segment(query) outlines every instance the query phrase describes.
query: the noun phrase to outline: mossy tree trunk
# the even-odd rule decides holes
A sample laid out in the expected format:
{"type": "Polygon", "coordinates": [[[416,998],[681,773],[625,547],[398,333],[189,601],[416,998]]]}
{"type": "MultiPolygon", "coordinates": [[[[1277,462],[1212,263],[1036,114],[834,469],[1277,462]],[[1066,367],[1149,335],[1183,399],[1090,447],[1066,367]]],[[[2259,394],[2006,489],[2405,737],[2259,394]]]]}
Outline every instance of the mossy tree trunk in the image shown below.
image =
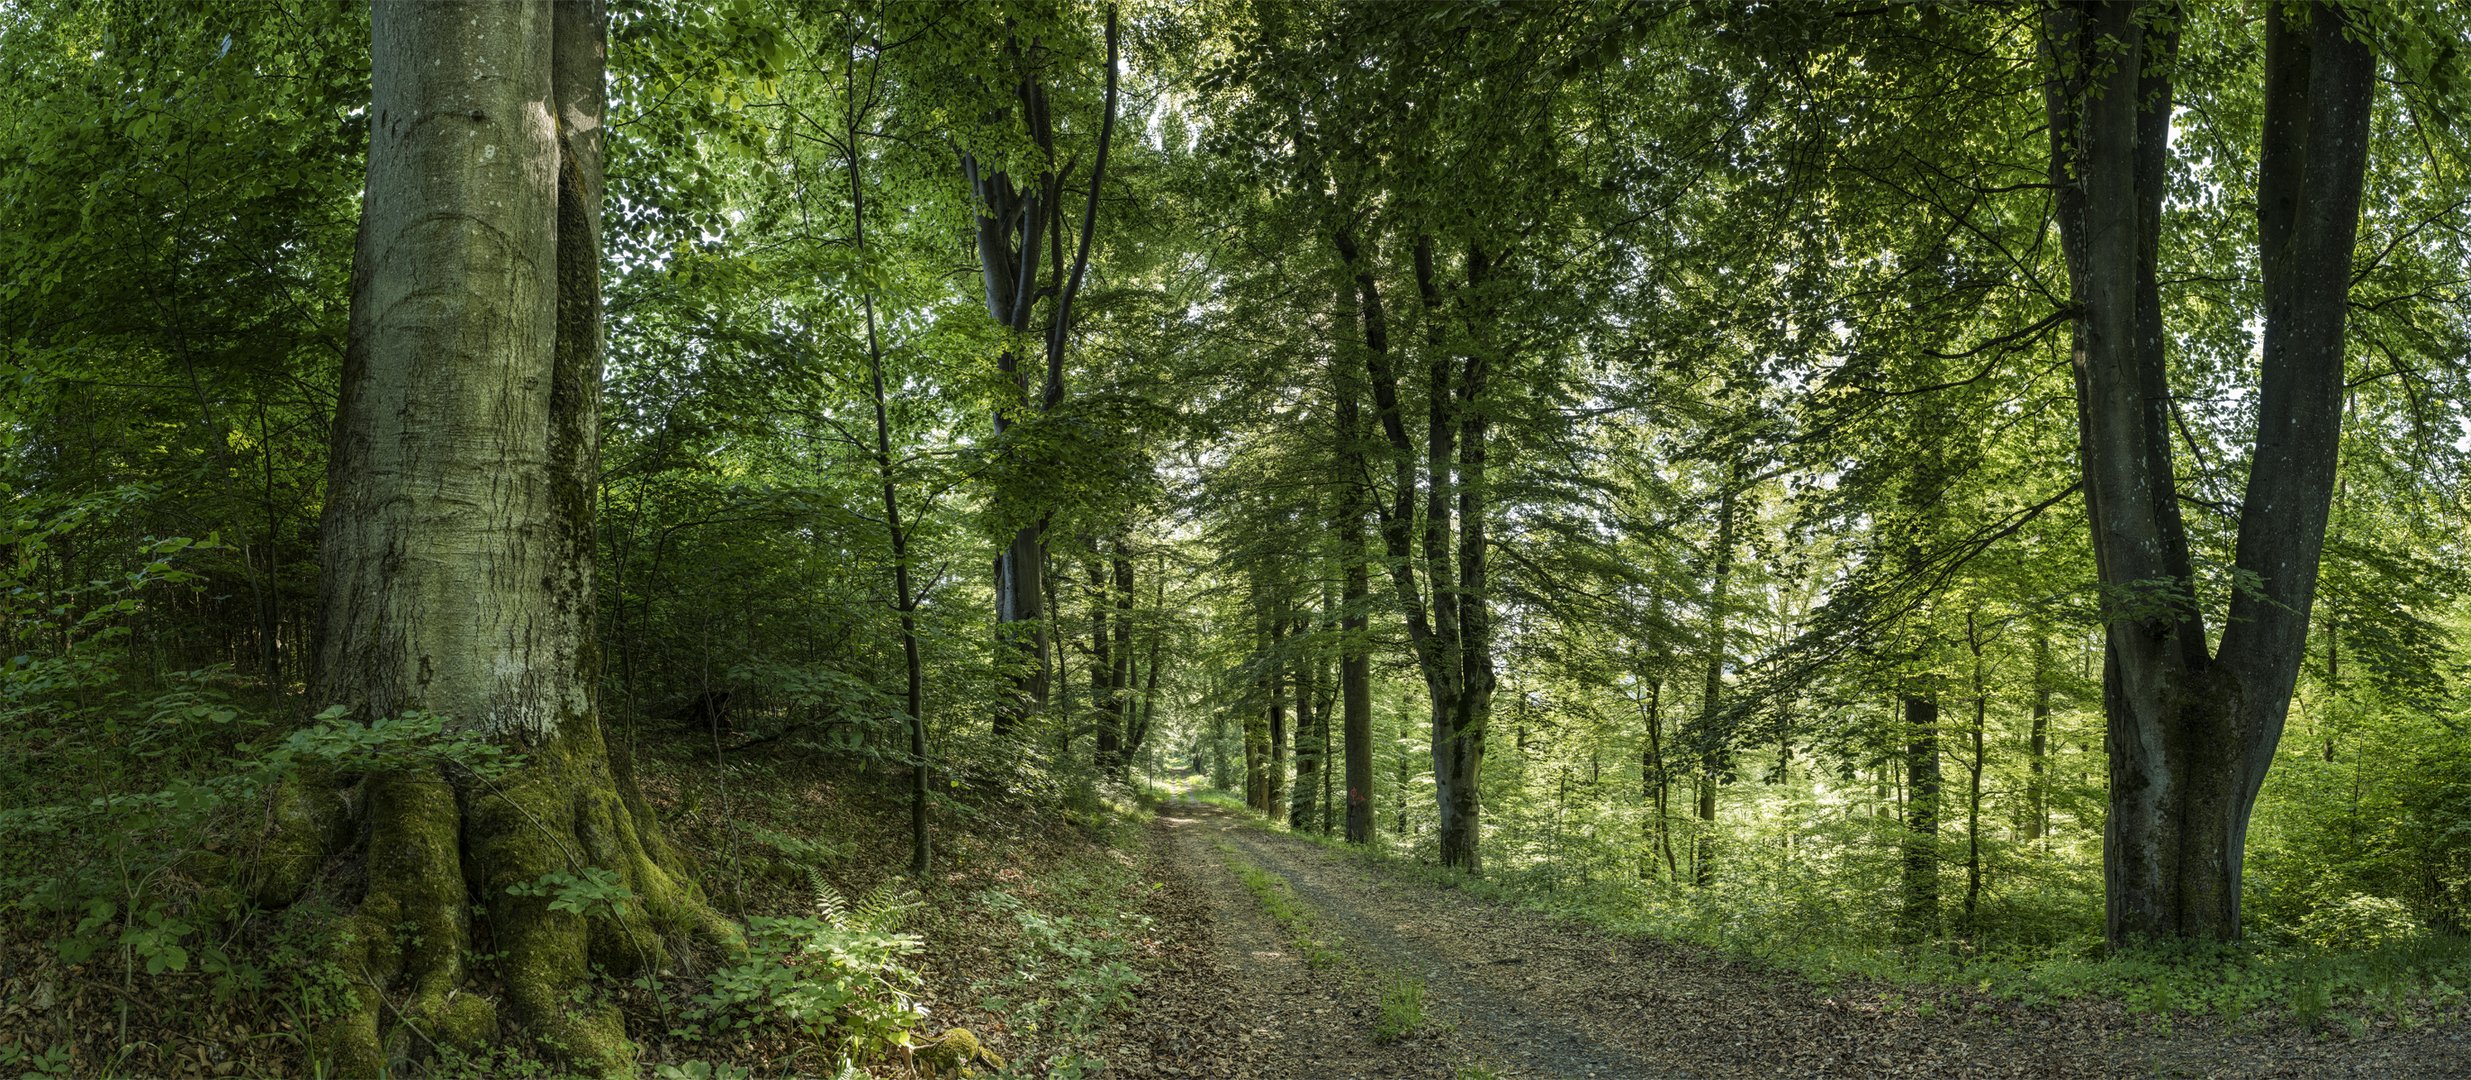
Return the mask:
{"type": "MultiPolygon", "coordinates": [[[[325,1033],[317,1052],[331,1075],[374,1076],[446,1050],[478,1051],[517,1031],[535,1048],[588,1073],[631,1074],[634,1055],[617,1009],[581,993],[597,972],[625,975],[668,966],[674,945],[734,942],[734,931],[705,905],[606,748],[596,711],[592,649],[594,487],[600,371],[599,228],[605,10],[598,1],[380,4],[374,9],[372,134],[346,360],[322,530],[323,618],[316,690],[366,720],[422,710],[522,756],[513,773],[484,779],[458,767],[417,767],[293,786],[277,806],[293,833],[277,849],[327,848],[350,907],[337,958],[358,999],[325,1033]],[[626,890],[579,913],[550,910],[551,895],[516,895],[517,887],[597,869],[626,890]]],[[[297,875],[275,875],[266,893],[299,892],[297,875]]]]}

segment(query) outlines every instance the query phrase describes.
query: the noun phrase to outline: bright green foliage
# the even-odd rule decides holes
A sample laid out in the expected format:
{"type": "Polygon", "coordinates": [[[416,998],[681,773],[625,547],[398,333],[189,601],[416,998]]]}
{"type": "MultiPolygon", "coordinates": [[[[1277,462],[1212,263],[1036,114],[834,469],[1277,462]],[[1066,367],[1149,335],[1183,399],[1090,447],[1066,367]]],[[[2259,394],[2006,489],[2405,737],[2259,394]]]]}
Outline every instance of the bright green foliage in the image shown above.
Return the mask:
{"type": "Polygon", "coordinates": [[[914,899],[885,885],[853,906],[818,880],[814,915],[758,917],[748,920],[748,958],[714,972],[710,990],[696,999],[715,1025],[739,1028],[776,1021],[788,1023],[846,1057],[872,1059],[903,1043],[925,1014],[914,1002],[916,977],[902,962],[922,947],[919,938],[899,931],[917,906],[914,899]]]}
{"type": "MultiPolygon", "coordinates": [[[[2247,841],[2247,945],[2215,951],[2100,956],[2105,761],[2103,612],[2148,608],[2159,590],[2094,587],[2032,5],[1125,2],[1118,123],[1052,408],[998,365],[1044,348],[988,318],[965,155],[1020,182],[1055,177],[1031,325],[1044,328],[1080,234],[1103,94],[1106,8],[1095,0],[780,4],[621,0],[612,5],[596,641],[599,715],[620,760],[818,758],[867,774],[910,767],[898,571],[910,573],[935,830],[1005,830],[965,789],[1109,818],[1092,748],[1105,710],[1093,625],[1119,618],[1136,663],[1123,706],[1155,719],[1134,775],[1239,790],[1269,760],[1270,708],[1327,718],[1339,808],[1338,659],[1369,655],[1375,856],[1405,865],[1438,858],[1429,660],[1409,641],[1397,573],[1492,616],[1478,891],[1810,971],[1987,984],[2022,997],[2102,993],[2159,1011],[2287,1014],[2313,1026],[2458,999],[2471,914],[2471,426],[2471,126],[2463,9],[2427,0],[2355,5],[2381,64],[2351,307],[2341,470],[2298,693],[2247,841]],[[999,642],[989,570],[1003,542],[1034,525],[1047,542],[1050,703],[1009,738],[991,731],[1025,655],[999,642]],[[1482,422],[1490,455],[1456,499],[1396,501],[1398,486],[1474,475],[1429,455],[1439,419],[1482,422]],[[1380,297],[1407,470],[1374,400],[1365,286],[1380,297]],[[1459,589],[1468,514],[1488,531],[1486,585],[1459,589]],[[1929,833],[1912,774],[1925,754],[1942,778],[1929,833]],[[1936,701],[1936,731],[1908,730],[1906,697],[1936,701]],[[1110,570],[1122,554],[1139,576],[1121,616],[1110,570]],[[1404,554],[1383,544],[1381,510],[1402,515],[1404,554]]],[[[321,514],[370,117],[365,4],[20,1],[0,11],[0,918],[60,958],[237,1000],[281,994],[309,1021],[373,1008],[331,917],[366,891],[358,866],[329,860],[350,809],[284,781],[413,769],[501,779],[528,759],[433,715],[347,716],[310,697],[321,514]]],[[[2255,236],[2264,72],[2254,7],[2186,4],[2160,268],[2178,492],[2206,605],[2248,586],[2230,569],[2263,324],[2255,236]]],[[[723,962],[700,1007],[712,1022],[829,1041],[820,1066],[882,1053],[916,1026],[915,940],[881,909],[751,913],[752,952],[723,962]]],[[[1132,992],[1139,914],[996,890],[1009,976],[976,990],[1058,1076],[1099,1067],[1075,1048],[1132,992]]],[[[731,785],[647,794],[684,818],[728,822],[700,870],[744,893],[866,857],[880,837],[763,832],[734,813],[770,797],[731,785]]],[[[649,904],[613,868],[575,864],[491,887],[559,920],[649,904]]],[[[1337,956],[1275,880],[1238,870],[1311,965],[1337,956]]],[[[672,1074],[723,1076],[736,1066],[709,1041],[672,1074]]]]}

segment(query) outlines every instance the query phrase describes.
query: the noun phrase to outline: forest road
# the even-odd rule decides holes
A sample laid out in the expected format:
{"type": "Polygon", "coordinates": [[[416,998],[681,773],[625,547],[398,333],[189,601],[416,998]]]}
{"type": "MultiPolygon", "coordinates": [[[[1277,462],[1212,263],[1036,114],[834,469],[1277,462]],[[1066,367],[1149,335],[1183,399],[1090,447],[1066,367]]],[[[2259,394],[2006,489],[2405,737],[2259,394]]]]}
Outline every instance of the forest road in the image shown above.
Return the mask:
{"type": "Polygon", "coordinates": [[[1109,1076],[1238,1078],[1479,1077],[2471,1077],[2471,1030],[2443,1025],[2361,1039],[2323,1039],[2292,1029],[2240,1030],[2204,1022],[2159,1023],[2103,1003],[2035,1007],[1957,991],[1934,994],[1871,984],[1826,992],[1799,978],[1675,943],[1622,937],[1391,872],[1208,803],[1180,800],[1161,808],[1152,838],[1153,914],[1181,957],[1151,977],[1109,1053],[1109,1076]],[[1280,880],[1336,962],[1315,969],[1236,873],[1241,864],[1280,880]],[[1383,985],[1404,976],[1423,981],[1425,1023],[1416,1035],[1383,1045],[1372,1036],[1383,985]]]}

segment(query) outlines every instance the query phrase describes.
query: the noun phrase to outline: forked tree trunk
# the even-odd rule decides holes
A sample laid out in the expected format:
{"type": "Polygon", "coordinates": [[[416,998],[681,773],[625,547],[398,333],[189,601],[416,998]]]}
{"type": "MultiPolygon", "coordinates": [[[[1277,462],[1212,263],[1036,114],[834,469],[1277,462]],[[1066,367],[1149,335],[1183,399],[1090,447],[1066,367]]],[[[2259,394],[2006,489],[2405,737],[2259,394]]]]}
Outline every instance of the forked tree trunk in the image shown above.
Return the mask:
{"type": "MultiPolygon", "coordinates": [[[[1118,90],[1118,20],[1113,6],[1106,13],[1107,66],[1102,117],[1074,259],[1067,275],[1061,257],[1063,178],[1057,170],[1053,122],[1043,84],[1017,42],[1007,42],[1007,54],[1023,64],[1015,92],[1024,129],[1043,169],[1026,188],[1002,171],[983,169],[976,156],[964,153],[960,163],[977,209],[974,231],[986,308],[992,319],[1013,336],[999,356],[999,366],[1023,393],[1022,407],[1044,414],[1061,402],[1064,393],[1063,360],[1071,326],[1071,308],[1086,274],[1116,117],[1118,90]],[[1051,297],[1041,338],[1045,375],[1035,395],[1030,394],[1029,372],[1021,365],[1041,296],[1051,297]],[[1039,287],[1042,256],[1053,247],[1047,287],[1039,287]]],[[[1012,691],[992,716],[997,735],[1012,734],[1026,717],[1045,708],[1049,700],[1049,645],[1040,604],[1048,571],[1043,523],[1022,526],[996,559],[994,571],[995,611],[1000,643],[1016,653],[1012,691]]],[[[1000,439],[1014,419],[1009,410],[996,411],[994,429],[1000,439]]]]}
{"type": "MultiPolygon", "coordinates": [[[[1476,304],[1462,307],[1472,339],[1454,367],[1444,324],[1447,315],[1429,237],[1418,237],[1413,263],[1427,331],[1427,420],[1422,469],[1405,426],[1397,370],[1389,351],[1388,328],[1375,273],[1351,234],[1340,230],[1333,243],[1355,282],[1365,346],[1365,368],[1393,469],[1392,502],[1376,505],[1392,580],[1429,700],[1439,852],[1443,865],[1480,873],[1481,767],[1495,678],[1491,650],[1486,521],[1488,514],[1486,390],[1491,357],[1475,330],[1489,317],[1476,304]],[[1417,551],[1417,494],[1423,494],[1420,558],[1417,551]]],[[[1487,255],[1471,246],[1464,265],[1470,293],[1478,289],[1491,271],[1487,255]]]]}
{"type": "Polygon", "coordinates": [[[707,908],[606,748],[596,710],[592,651],[594,515],[600,367],[599,228],[605,13],[599,4],[533,1],[466,5],[385,3],[374,8],[372,133],[344,375],[322,528],[323,616],[316,691],[368,722],[419,710],[524,756],[515,772],[483,782],[456,764],[406,766],[361,777],[347,789],[304,779],[277,796],[274,872],[261,882],[260,899],[291,900],[333,837],[358,837],[343,884],[353,904],[337,963],[358,994],[313,1051],[329,1074],[370,1077],[446,1048],[477,1052],[499,1040],[502,1021],[583,1071],[631,1075],[634,1054],[618,1010],[586,991],[595,970],[622,977],[658,968],[685,937],[734,943],[734,931],[707,908]],[[588,871],[608,873],[629,895],[580,914],[550,910],[551,895],[516,895],[515,888],[588,871]],[[464,965],[485,951],[500,999],[464,965]]]}
{"type": "Polygon", "coordinates": [[[2146,938],[2237,938],[2244,836],[2280,735],[2304,646],[2333,484],[2342,408],[2344,326],[2373,95],[2374,58],[2366,44],[2348,39],[2342,7],[2267,5],[2265,115],[2259,195],[2259,237],[2265,311],[2255,448],[2240,509],[2235,564],[2243,583],[2230,600],[2219,645],[2211,653],[2179,511],[2168,421],[2171,406],[2157,270],[2179,12],[2170,5],[2115,4],[2050,9],[2044,35],[2053,182],[2075,309],[2074,351],[2085,489],[2106,616],[2105,705],[2111,793],[2105,835],[2106,935],[2115,946],[2146,938]]]}

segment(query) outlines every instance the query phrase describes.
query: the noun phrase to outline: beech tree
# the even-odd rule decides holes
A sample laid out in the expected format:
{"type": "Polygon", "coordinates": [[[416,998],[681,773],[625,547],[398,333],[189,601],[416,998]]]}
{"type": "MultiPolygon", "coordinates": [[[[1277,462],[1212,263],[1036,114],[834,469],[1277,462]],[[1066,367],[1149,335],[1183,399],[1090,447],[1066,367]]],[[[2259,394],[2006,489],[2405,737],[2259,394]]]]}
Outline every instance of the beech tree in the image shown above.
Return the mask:
{"type": "MultiPolygon", "coordinates": [[[[308,780],[280,799],[278,851],[316,860],[350,837],[366,872],[338,962],[370,985],[327,1035],[320,1055],[337,1075],[374,1076],[443,1047],[478,1053],[498,1035],[497,1000],[472,988],[473,919],[485,919],[509,1022],[584,1071],[630,1076],[634,1057],[618,1010],[578,993],[597,970],[622,976],[664,964],[672,937],[731,944],[736,933],[706,906],[605,744],[598,717],[592,632],[596,453],[601,366],[600,219],[605,13],[599,3],[378,4],[373,15],[372,134],[346,356],[322,531],[323,619],[316,685],[322,699],[372,721],[425,714],[522,757],[511,773],[488,779],[454,763],[382,769],[335,787],[308,780]],[[616,902],[552,906],[577,887],[616,902]]],[[[274,891],[296,891],[306,876],[293,867],[274,891]]]]}
{"type": "MultiPolygon", "coordinates": [[[[1000,370],[1017,385],[1021,403],[996,410],[993,428],[999,437],[1026,416],[1053,411],[1065,395],[1065,356],[1072,329],[1072,306],[1086,279],[1116,118],[1118,29],[1113,7],[1106,14],[1105,91],[1094,155],[1089,165],[1073,256],[1068,265],[1063,256],[1067,175],[1073,163],[1061,159],[1044,66],[1049,45],[1009,29],[1001,48],[1012,74],[1014,107],[1000,114],[1005,120],[1018,116],[1016,139],[1026,136],[1033,175],[1018,179],[997,160],[965,149],[959,162],[975,206],[975,242],[987,313],[1013,337],[998,359],[1000,370]],[[1040,363],[1035,389],[1026,362],[1032,346],[1040,363]]],[[[995,563],[995,609],[1000,631],[1025,653],[1023,671],[1016,679],[1016,699],[996,714],[998,731],[1010,731],[1022,716],[1047,705],[1049,649],[1043,604],[1048,561],[1040,506],[1016,508],[1023,518],[995,563]]]]}
{"type": "Polygon", "coordinates": [[[2238,515],[2235,577],[2217,646],[2209,636],[2180,505],[2157,261],[2170,163],[2172,88],[2181,14],[2175,4],[2055,6],[2044,19],[2051,167],[2071,291],[2082,466],[2108,637],[2104,697],[2111,778],[2104,853],[2108,936],[2115,944],[2150,937],[2235,938],[2240,933],[2241,869],[2249,819],[2279,741],[2304,649],[2334,481],[2343,407],[2346,302],[2359,213],[2376,63],[2347,7],[2268,5],[2265,120],[2256,215],[2265,301],[2253,452],[2238,515]]]}

